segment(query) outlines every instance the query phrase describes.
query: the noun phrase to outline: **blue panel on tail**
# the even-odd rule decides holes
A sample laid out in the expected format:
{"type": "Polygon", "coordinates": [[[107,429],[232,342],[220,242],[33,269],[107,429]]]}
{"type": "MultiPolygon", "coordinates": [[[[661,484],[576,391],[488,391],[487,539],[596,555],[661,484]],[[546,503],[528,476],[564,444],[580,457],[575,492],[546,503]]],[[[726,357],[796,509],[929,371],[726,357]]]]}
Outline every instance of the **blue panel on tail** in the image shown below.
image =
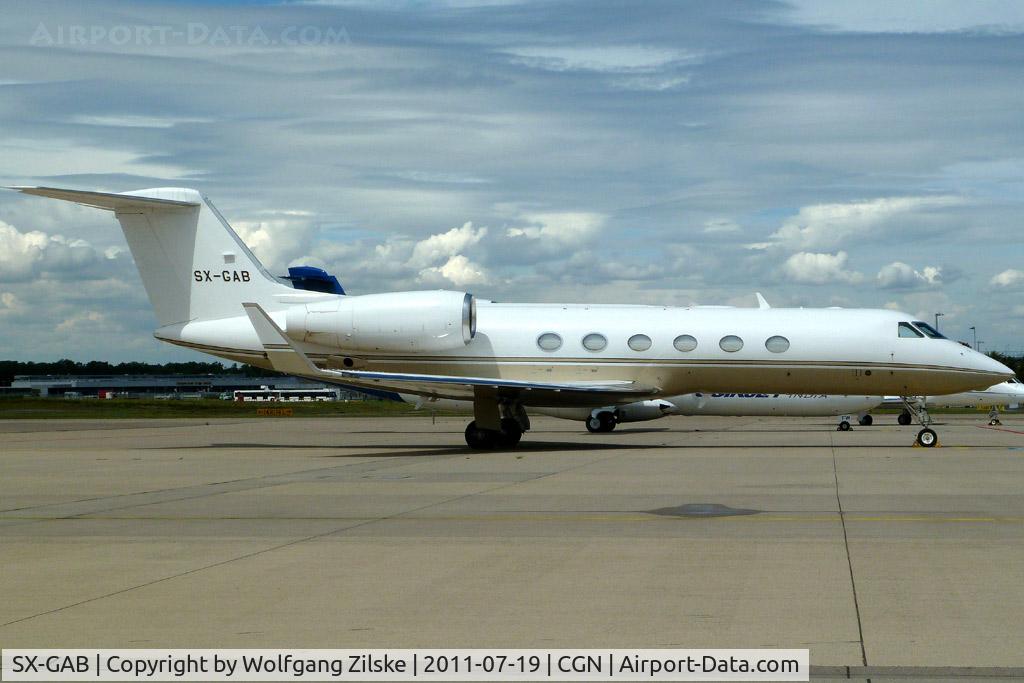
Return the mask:
{"type": "Polygon", "coordinates": [[[291,281],[296,289],[334,294],[345,295],[343,288],[336,277],[319,268],[310,266],[289,267],[287,279],[291,281]]]}

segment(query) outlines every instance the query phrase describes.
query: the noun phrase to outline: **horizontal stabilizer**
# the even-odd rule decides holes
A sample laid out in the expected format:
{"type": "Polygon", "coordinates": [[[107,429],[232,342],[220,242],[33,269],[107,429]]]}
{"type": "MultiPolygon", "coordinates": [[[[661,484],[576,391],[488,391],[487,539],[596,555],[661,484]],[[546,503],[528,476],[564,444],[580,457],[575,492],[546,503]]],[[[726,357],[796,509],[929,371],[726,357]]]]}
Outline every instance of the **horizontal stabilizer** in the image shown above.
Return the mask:
{"type": "Polygon", "coordinates": [[[136,196],[129,193],[120,194],[47,187],[17,186],[10,186],[6,188],[27,194],[57,199],[76,203],[91,207],[115,211],[151,208],[187,208],[200,206],[200,201],[163,199],[143,196],[136,196]]]}

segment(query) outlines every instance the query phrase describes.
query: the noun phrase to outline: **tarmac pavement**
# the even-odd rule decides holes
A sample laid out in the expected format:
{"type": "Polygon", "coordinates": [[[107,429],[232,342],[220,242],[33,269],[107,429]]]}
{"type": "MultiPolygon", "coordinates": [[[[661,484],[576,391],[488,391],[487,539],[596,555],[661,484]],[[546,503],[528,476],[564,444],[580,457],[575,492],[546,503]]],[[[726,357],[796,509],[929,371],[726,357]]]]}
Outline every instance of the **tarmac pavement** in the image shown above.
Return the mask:
{"type": "Polygon", "coordinates": [[[622,426],[610,434],[589,434],[581,424],[540,417],[515,451],[469,452],[463,443],[463,418],[395,417],[389,418],[97,421],[0,421],[0,647],[17,647],[268,647],[809,648],[815,678],[888,679],[1024,678],[1024,417],[1004,416],[1003,428],[988,428],[983,413],[940,417],[940,449],[911,448],[917,428],[895,426],[895,415],[876,416],[875,425],[838,433],[829,420],[809,418],[675,418],[622,426]]]}

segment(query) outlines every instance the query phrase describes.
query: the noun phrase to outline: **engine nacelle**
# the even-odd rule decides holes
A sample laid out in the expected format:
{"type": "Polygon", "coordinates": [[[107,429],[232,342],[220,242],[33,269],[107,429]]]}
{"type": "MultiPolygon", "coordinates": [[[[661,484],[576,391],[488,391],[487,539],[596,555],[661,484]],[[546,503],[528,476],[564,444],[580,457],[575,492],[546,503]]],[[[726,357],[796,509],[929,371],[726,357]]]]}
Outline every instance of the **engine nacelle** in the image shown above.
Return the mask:
{"type": "Polygon", "coordinates": [[[672,413],[675,407],[672,403],[661,399],[656,399],[637,402],[619,406],[615,410],[617,423],[645,421],[661,418],[672,413]]]}
{"type": "Polygon", "coordinates": [[[458,349],[469,343],[476,334],[476,307],[474,297],[467,293],[440,290],[339,297],[333,300],[294,306],[286,311],[286,333],[291,338],[309,343],[352,351],[441,351],[458,349]]]}

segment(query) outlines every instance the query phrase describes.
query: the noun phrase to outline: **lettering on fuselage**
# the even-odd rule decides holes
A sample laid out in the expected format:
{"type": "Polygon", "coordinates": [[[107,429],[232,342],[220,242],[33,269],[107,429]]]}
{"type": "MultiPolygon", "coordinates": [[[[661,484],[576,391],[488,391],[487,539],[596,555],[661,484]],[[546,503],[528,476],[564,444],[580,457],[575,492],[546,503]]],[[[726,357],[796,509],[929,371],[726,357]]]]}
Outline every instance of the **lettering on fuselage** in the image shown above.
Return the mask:
{"type": "Polygon", "coordinates": [[[220,271],[208,270],[194,270],[193,275],[195,282],[212,282],[216,281],[227,282],[250,282],[251,277],[249,270],[224,270],[220,271]]]}
{"type": "MultiPolygon", "coordinates": [[[[710,397],[715,398],[778,398],[783,395],[780,394],[754,393],[713,393],[710,397]]],[[[827,398],[827,395],[797,394],[784,395],[784,397],[792,399],[813,399],[818,400],[827,398]]]]}

